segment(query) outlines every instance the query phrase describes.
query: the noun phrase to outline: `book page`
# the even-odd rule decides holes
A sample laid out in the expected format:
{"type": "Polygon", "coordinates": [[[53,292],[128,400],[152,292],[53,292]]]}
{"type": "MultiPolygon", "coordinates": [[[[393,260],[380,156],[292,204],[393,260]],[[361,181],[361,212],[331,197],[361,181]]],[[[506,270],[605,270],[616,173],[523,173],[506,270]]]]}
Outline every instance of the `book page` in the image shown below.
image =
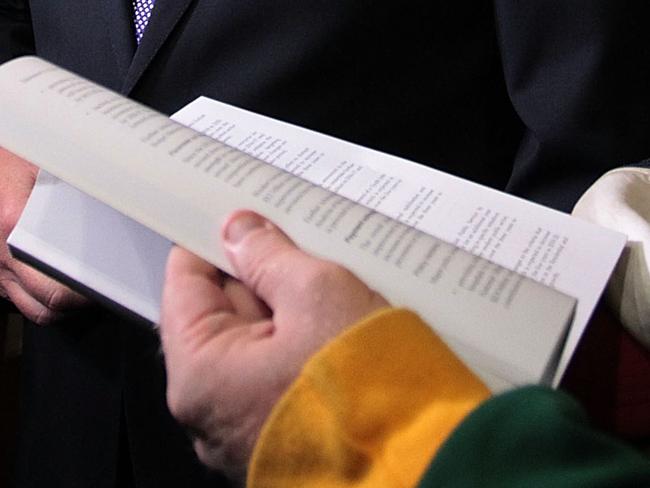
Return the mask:
{"type": "MultiPolygon", "coordinates": [[[[196,130],[326,188],[500,265],[577,298],[577,307],[556,379],[559,382],[625,243],[624,236],[553,210],[412,162],[225,104],[202,96],[178,112],[172,118],[196,130]]],[[[203,162],[197,158],[193,163],[199,167],[203,162]]]]}
{"type": "Polygon", "coordinates": [[[44,171],[40,171],[37,181],[18,223],[7,241],[15,255],[18,251],[23,260],[32,263],[37,267],[46,266],[49,273],[59,280],[119,310],[153,323],[159,322],[160,304],[166,262],[172,243],[156,233],[44,171]]]}
{"type": "Polygon", "coordinates": [[[565,333],[575,300],[378,212],[185,127],[141,105],[36,58],[22,58],[4,65],[0,70],[0,97],[7,116],[0,119],[0,144],[227,271],[232,272],[219,244],[219,224],[236,208],[250,208],[277,222],[303,249],[346,266],[395,304],[411,308],[420,313],[479,375],[482,371],[516,384],[541,381],[565,333]]]}

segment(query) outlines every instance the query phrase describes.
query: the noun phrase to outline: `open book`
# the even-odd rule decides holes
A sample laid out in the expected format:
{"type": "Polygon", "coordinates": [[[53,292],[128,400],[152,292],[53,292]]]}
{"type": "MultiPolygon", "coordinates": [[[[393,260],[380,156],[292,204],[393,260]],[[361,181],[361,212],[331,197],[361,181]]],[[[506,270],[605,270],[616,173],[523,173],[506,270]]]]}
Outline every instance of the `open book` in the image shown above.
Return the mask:
{"type": "Polygon", "coordinates": [[[307,251],[345,265],[394,304],[415,309],[475,372],[494,389],[530,382],[551,382],[565,367],[624,244],[625,237],[543,207],[404,160],[202,98],[175,114],[178,122],[39,59],[27,56],[0,66],[0,144],[46,170],[10,240],[14,252],[56,276],[63,277],[151,321],[157,320],[163,263],[171,242],[176,242],[228,272],[232,272],[219,243],[219,226],[226,215],[238,208],[254,209],[276,223],[307,251]]]}

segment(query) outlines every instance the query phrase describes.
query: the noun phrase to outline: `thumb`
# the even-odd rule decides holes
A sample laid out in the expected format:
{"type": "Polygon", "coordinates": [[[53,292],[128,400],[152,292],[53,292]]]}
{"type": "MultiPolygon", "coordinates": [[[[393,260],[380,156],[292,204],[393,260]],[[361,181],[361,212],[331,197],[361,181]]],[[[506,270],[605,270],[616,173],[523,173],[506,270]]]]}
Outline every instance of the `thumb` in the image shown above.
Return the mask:
{"type": "Polygon", "coordinates": [[[296,247],[292,240],[277,227],[265,218],[253,212],[244,210],[235,212],[225,221],[222,231],[225,251],[235,270],[238,278],[272,309],[276,308],[287,295],[292,295],[293,281],[291,277],[291,269],[301,269],[314,259],[296,247]]]}

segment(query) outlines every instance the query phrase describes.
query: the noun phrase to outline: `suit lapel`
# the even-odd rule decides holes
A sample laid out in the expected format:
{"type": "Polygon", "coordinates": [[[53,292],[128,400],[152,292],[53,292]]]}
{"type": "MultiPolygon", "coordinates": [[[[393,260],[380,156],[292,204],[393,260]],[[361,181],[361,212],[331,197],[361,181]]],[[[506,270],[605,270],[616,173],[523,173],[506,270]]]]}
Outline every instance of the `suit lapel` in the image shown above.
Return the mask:
{"type": "Polygon", "coordinates": [[[192,1],[193,0],[157,0],[146,30],[140,44],[136,50],[131,64],[126,75],[121,91],[127,95],[132,90],[161,47],[192,1]]]}
{"type": "Polygon", "coordinates": [[[135,52],[135,39],[132,24],[132,10],[128,1],[102,0],[100,2],[104,17],[109,27],[109,32],[111,47],[116,60],[118,79],[124,79],[126,76],[135,52]]]}

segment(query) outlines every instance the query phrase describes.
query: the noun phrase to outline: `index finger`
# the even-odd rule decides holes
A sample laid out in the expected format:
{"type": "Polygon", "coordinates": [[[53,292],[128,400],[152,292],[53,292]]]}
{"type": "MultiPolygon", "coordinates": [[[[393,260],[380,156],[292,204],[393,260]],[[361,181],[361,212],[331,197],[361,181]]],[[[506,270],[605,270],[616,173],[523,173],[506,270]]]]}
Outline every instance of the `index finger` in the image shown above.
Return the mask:
{"type": "Polygon", "coordinates": [[[176,246],[171,250],[167,263],[165,281],[162,298],[161,317],[160,328],[164,339],[182,334],[203,318],[218,312],[232,311],[232,305],[221,288],[221,272],[215,267],[201,258],[186,250],[176,246]]]}
{"type": "Polygon", "coordinates": [[[63,312],[81,307],[90,304],[89,299],[73,290],[64,284],[19,261],[12,259],[11,264],[11,268],[22,287],[33,299],[54,312],[63,312]]]}

